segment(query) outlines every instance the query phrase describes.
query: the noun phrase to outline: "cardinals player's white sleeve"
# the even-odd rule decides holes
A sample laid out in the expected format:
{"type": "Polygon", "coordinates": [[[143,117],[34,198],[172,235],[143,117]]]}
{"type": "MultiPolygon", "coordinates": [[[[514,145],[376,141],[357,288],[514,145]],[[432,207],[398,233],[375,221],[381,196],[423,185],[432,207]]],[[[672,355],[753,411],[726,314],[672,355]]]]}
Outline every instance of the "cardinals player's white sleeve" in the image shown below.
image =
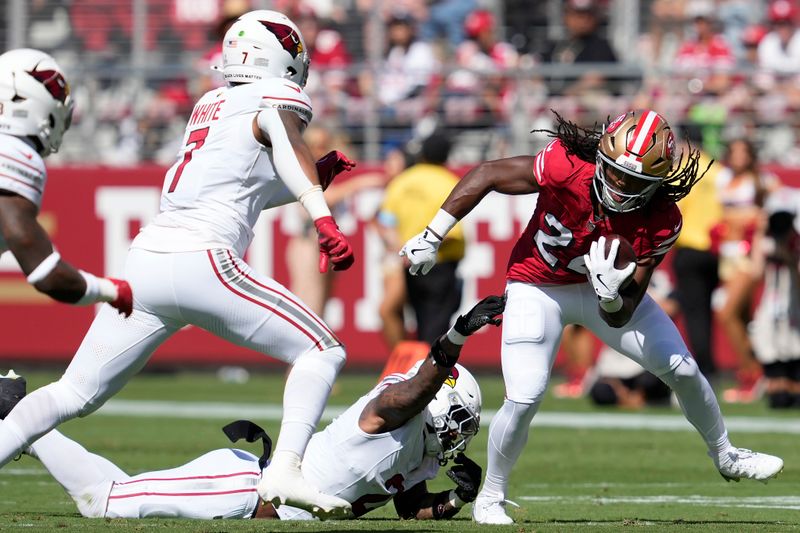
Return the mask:
{"type": "Polygon", "coordinates": [[[0,135],[0,189],[20,195],[35,204],[39,208],[41,204],[46,181],[46,172],[44,162],[37,152],[28,144],[19,138],[8,135],[0,135]]]}
{"type": "Polygon", "coordinates": [[[258,84],[261,110],[257,114],[257,125],[272,145],[272,160],[277,174],[286,187],[308,212],[313,221],[330,215],[330,211],[324,199],[321,186],[313,183],[305,173],[298,160],[294,147],[289,139],[280,111],[292,111],[306,124],[311,121],[312,111],[310,99],[298,85],[283,79],[271,79],[258,84]]]}

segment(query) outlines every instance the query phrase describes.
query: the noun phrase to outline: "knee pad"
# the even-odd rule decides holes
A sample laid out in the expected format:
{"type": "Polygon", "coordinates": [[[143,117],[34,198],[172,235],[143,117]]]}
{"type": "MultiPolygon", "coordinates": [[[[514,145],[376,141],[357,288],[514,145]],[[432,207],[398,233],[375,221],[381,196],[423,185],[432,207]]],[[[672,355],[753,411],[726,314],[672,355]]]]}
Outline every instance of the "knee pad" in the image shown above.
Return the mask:
{"type": "Polygon", "coordinates": [[[518,404],[539,404],[545,396],[549,380],[549,374],[540,376],[527,376],[524,383],[518,383],[520,380],[514,380],[506,379],[506,399],[518,404]]]}

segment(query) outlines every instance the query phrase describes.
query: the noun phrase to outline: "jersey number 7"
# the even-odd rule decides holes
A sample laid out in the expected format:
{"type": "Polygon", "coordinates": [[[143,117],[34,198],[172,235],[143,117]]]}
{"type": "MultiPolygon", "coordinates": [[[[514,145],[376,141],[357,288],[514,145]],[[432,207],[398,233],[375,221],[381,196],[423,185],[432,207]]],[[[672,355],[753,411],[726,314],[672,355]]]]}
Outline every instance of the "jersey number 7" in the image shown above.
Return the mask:
{"type": "Polygon", "coordinates": [[[192,152],[202,147],[209,132],[209,127],[205,127],[205,128],[194,130],[190,133],[186,145],[187,146],[194,144],[193,147],[185,152],[183,160],[176,170],[168,191],[171,194],[175,189],[186,165],[192,160],[192,152]]]}

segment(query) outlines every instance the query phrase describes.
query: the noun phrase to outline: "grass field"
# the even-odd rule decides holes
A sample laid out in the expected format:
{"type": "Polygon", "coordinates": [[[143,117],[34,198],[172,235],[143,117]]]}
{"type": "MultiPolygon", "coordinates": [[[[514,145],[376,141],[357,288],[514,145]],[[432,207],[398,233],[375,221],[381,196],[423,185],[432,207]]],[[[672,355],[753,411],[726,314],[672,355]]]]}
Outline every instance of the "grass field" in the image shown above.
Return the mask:
{"type": "MultiPolygon", "coordinates": [[[[668,409],[645,411],[636,415],[595,410],[586,401],[546,399],[540,412],[542,425],[532,429],[530,441],[515,469],[509,496],[522,506],[512,512],[518,523],[501,529],[509,531],[618,531],[622,530],[760,532],[800,530],[800,475],[795,467],[800,461],[800,418],[793,413],[775,413],[760,405],[722,407],[727,417],[744,429],[731,432],[735,444],[781,455],[787,464],[784,473],[768,485],[753,482],[725,483],[715,470],[699,437],[679,422],[680,412],[668,409]],[[768,424],[762,429],[753,426],[753,417],[768,424]],[[622,427],[644,423],[651,429],[622,427]],[[566,427],[574,421],[579,427],[566,427]]],[[[87,418],[65,424],[62,430],[91,450],[105,456],[130,473],[176,466],[209,450],[230,445],[219,428],[239,416],[250,417],[264,425],[273,436],[277,434],[276,406],[281,402],[282,375],[255,375],[245,384],[223,384],[212,374],[181,373],[138,376],[107,408],[87,418]],[[263,411],[270,421],[254,416],[263,411]]],[[[269,523],[249,521],[91,520],[81,518],[72,502],[36,461],[26,456],[0,470],[0,531],[185,531],[210,532],[265,531],[474,531],[490,529],[472,524],[468,507],[451,523],[396,521],[391,504],[357,521],[318,523],[269,523]]],[[[372,387],[374,375],[342,375],[331,401],[331,406],[345,406],[372,387]]],[[[501,405],[502,387],[498,377],[479,376],[487,414],[501,405]]],[[[470,456],[485,466],[488,421],[471,446],[470,456]]],[[[31,389],[47,382],[56,375],[39,372],[27,374],[31,389]]],[[[451,483],[443,477],[431,484],[432,490],[443,490],[451,483]]]]}

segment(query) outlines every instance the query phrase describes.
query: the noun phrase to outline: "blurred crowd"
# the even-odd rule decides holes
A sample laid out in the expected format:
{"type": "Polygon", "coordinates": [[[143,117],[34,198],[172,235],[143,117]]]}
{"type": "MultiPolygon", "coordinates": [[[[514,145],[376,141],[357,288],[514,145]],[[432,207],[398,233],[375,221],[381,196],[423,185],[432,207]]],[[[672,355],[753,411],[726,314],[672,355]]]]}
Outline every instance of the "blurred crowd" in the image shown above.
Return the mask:
{"type": "MultiPolygon", "coordinates": [[[[652,292],[672,314],[682,317],[688,344],[702,371],[713,380],[717,374],[713,329],[719,323],[738,359],[737,386],[724,393],[728,401],[753,401],[764,391],[773,407],[800,406],[800,244],[798,216],[800,197],[763,168],[765,163],[800,166],[800,10],[794,0],[395,0],[387,3],[376,0],[29,0],[22,15],[13,9],[0,11],[0,38],[13,44],[16,24],[24,25],[22,44],[50,51],[71,74],[76,105],[75,124],[58,157],[61,162],[95,162],[108,165],[172,164],[191,105],[200,95],[224,82],[212,67],[221,64],[221,40],[227,27],[244,11],[265,8],[284,12],[299,26],[312,60],[307,88],[314,105],[314,126],[308,130],[309,145],[320,154],[337,147],[356,159],[384,165],[378,172],[345,182],[327,191],[328,201],[343,210],[355,191],[389,185],[375,224],[387,248],[381,316],[387,345],[394,349],[413,336],[413,322],[431,323],[426,304],[447,302],[455,311],[461,299],[457,267],[466,250],[463,240],[445,248],[437,279],[429,288],[408,277],[395,256],[401,242],[431,215],[402,209],[402,198],[416,195],[415,183],[441,184],[424,203],[436,208],[456,178],[443,167],[512,155],[536,153],[546,139],[529,131],[551,127],[552,109],[588,127],[631,108],[649,107],[665,115],[684,139],[703,149],[705,161],[719,161],[682,204],[685,226],[670,260],[675,287],[662,282],[652,292]]],[[[598,403],[633,407],[666,401],[660,384],[605,350],[595,364],[596,342],[577,327],[564,333],[569,381],[555,392],[565,397],[588,393],[598,403]]],[[[321,314],[332,282],[307,269],[316,246],[307,224],[299,215],[291,245],[293,289],[321,314]]]]}
{"type": "Polygon", "coordinates": [[[604,0],[393,0],[135,0],[127,3],[108,0],[30,0],[20,21],[12,9],[0,13],[0,35],[9,44],[16,24],[24,24],[23,41],[16,43],[47,50],[74,75],[77,131],[60,156],[63,161],[94,161],[121,166],[143,162],[171,163],[185,118],[197,96],[223,81],[210,67],[220,62],[220,39],[227,25],[243,12],[257,7],[284,11],[298,24],[311,54],[312,66],[308,89],[314,103],[316,120],[348,136],[352,145],[375,160],[414,137],[415,127],[432,121],[453,138],[453,162],[463,163],[533,151],[543,142],[529,131],[550,124],[550,108],[590,125],[631,107],[654,107],[677,124],[699,129],[706,151],[719,158],[725,139],[747,136],[755,141],[762,162],[800,163],[800,143],[795,110],[800,106],[800,37],[797,32],[798,10],[793,0],[642,0],[631,2],[604,0]]]}

